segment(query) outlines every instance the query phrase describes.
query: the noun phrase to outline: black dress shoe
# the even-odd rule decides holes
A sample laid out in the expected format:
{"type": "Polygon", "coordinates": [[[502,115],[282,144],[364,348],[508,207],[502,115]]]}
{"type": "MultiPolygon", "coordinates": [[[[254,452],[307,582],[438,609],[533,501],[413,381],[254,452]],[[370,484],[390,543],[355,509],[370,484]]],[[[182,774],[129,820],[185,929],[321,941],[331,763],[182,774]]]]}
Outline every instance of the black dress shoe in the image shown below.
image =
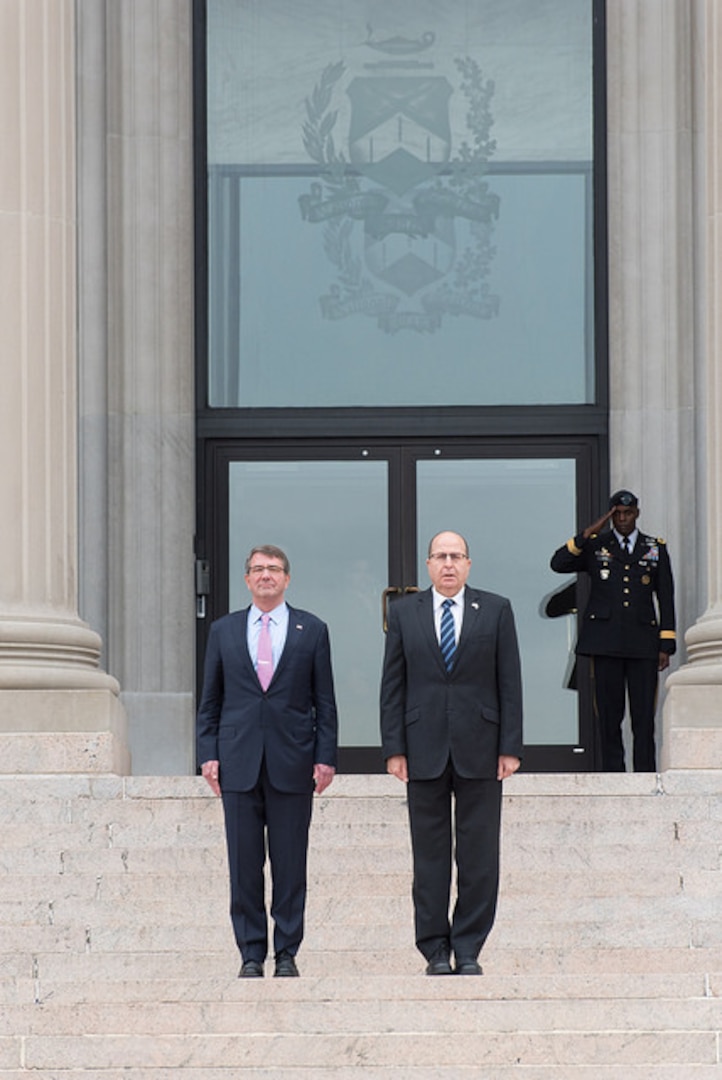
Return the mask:
{"type": "Polygon", "coordinates": [[[262,962],[250,959],[243,962],[241,969],[239,973],[239,978],[254,978],[263,977],[264,973],[262,962]]]}
{"type": "Polygon", "coordinates": [[[466,958],[457,958],[456,961],[455,973],[459,975],[482,975],[483,973],[481,966],[476,959],[472,957],[466,958]]]}
{"type": "Polygon", "coordinates": [[[440,948],[429,958],[426,969],[426,974],[431,976],[450,975],[453,973],[449,956],[449,951],[444,948],[440,948]]]}
{"type": "Polygon", "coordinates": [[[276,957],[274,977],[299,977],[299,972],[294,957],[288,952],[282,951],[276,957]]]}

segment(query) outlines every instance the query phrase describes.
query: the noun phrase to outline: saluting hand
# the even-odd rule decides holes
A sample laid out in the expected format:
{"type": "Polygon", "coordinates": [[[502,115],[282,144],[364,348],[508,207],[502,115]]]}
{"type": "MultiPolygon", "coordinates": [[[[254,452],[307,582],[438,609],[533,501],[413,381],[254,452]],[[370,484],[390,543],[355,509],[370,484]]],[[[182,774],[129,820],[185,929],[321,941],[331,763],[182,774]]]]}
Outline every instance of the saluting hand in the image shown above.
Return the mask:
{"type": "Polygon", "coordinates": [[[584,529],[582,534],[585,540],[587,539],[592,535],[601,531],[604,525],[607,523],[614,513],[616,507],[612,507],[602,516],[595,522],[584,529]]]}

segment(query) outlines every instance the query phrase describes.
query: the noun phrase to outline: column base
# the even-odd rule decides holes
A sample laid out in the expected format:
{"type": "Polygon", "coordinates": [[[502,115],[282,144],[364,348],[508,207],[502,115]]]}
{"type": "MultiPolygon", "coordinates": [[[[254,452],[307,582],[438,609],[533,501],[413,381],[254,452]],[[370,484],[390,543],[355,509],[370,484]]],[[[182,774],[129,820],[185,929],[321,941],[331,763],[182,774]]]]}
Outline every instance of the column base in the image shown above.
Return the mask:
{"type": "Polygon", "coordinates": [[[0,774],[57,773],[110,773],[128,776],[131,764],[129,751],[126,713],[113,689],[2,689],[0,693],[0,774]]]}
{"type": "Polygon", "coordinates": [[[686,665],[668,678],[663,715],[663,741],[661,755],[661,767],[664,771],[671,769],[722,769],[722,664],[703,664],[699,665],[686,665]]]}

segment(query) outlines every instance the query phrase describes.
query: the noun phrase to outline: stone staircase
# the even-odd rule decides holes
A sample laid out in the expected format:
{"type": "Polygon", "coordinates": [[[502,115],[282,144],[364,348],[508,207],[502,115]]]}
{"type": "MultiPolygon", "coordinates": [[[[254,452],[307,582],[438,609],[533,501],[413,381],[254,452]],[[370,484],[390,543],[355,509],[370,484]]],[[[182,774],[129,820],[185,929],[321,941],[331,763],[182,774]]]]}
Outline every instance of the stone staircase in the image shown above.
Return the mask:
{"type": "Polygon", "coordinates": [[[328,1080],[466,1080],[567,1080],[722,1079],[722,771],[644,775],[520,775],[505,784],[502,888],[497,925],[482,957],[485,978],[427,978],[413,944],[408,840],[403,787],[391,778],[341,776],[316,804],[312,829],[307,936],[299,958],[300,980],[241,981],[227,911],[227,886],[221,807],[198,778],[0,776],[0,1080],[328,1080]]]}

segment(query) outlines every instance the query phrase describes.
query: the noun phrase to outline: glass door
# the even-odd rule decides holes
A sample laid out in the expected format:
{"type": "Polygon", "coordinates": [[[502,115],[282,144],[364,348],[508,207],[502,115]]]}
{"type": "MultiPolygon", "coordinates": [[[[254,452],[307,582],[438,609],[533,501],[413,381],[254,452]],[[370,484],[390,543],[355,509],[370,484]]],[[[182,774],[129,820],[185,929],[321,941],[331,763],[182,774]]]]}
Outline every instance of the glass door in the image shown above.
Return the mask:
{"type": "Polygon", "coordinates": [[[229,608],[246,607],[249,600],[242,567],[252,544],[272,543],[284,548],[291,562],[291,582],[287,596],[289,603],[317,614],[329,625],[344,759],[348,758],[347,747],[356,748],[350,757],[374,772],[379,766],[377,747],[378,678],[383,654],[383,636],[380,630],[380,599],[389,577],[389,460],[376,454],[372,459],[361,452],[355,460],[322,460],[234,461],[229,463],[229,608]]]}
{"type": "Polygon", "coordinates": [[[375,772],[382,768],[378,731],[378,691],[383,652],[382,603],[389,581],[401,577],[399,538],[403,534],[401,501],[399,497],[400,451],[395,447],[319,445],[238,449],[237,444],[215,446],[208,471],[209,502],[204,516],[210,525],[204,545],[209,574],[207,607],[199,621],[199,644],[201,653],[210,620],[225,612],[245,607],[249,600],[244,578],[244,561],[253,544],[273,543],[284,549],[291,563],[291,580],[287,596],[290,605],[314,612],[329,625],[340,722],[341,767],[344,771],[375,772]]]}
{"type": "Polygon", "coordinates": [[[208,606],[199,613],[201,651],[210,618],[247,605],[248,597],[243,571],[244,560],[253,544],[272,543],[284,548],[291,562],[290,605],[312,611],[329,624],[340,717],[341,769],[347,772],[375,772],[384,767],[379,753],[378,692],[384,645],[385,607],[409,590],[429,587],[425,561],[430,537],[447,528],[462,533],[469,543],[472,561],[470,584],[511,598],[519,635],[525,691],[525,769],[535,771],[578,771],[594,767],[587,701],[580,701],[572,679],[576,600],[574,582],[554,575],[549,568],[550,553],[575,531],[577,488],[589,461],[579,446],[562,457],[558,446],[440,445],[425,441],[404,445],[330,445],[325,441],[314,446],[239,448],[237,444],[221,445],[214,456],[212,492],[208,606]]]}
{"type": "Polygon", "coordinates": [[[551,553],[575,531],[575,511],[578,463],[574,458],[551,456],[548,450],[532,456],[472,457],[473,448],[437,449],[433,456],[415,460],[418,581],[426,579],[425,563],[430,536],[447,528],[460,532],[468,541],[472,563],[469,584],[509,597],[514,612],[522,660],[525,706],[524,715],[525,767],[543,768],[545,760],[556,769],[590,769],[591,748],[580,734],[580,709],[573,676],[576,621],[576,599],[574,579],[561,579],[549,566],[551,553]]]}

